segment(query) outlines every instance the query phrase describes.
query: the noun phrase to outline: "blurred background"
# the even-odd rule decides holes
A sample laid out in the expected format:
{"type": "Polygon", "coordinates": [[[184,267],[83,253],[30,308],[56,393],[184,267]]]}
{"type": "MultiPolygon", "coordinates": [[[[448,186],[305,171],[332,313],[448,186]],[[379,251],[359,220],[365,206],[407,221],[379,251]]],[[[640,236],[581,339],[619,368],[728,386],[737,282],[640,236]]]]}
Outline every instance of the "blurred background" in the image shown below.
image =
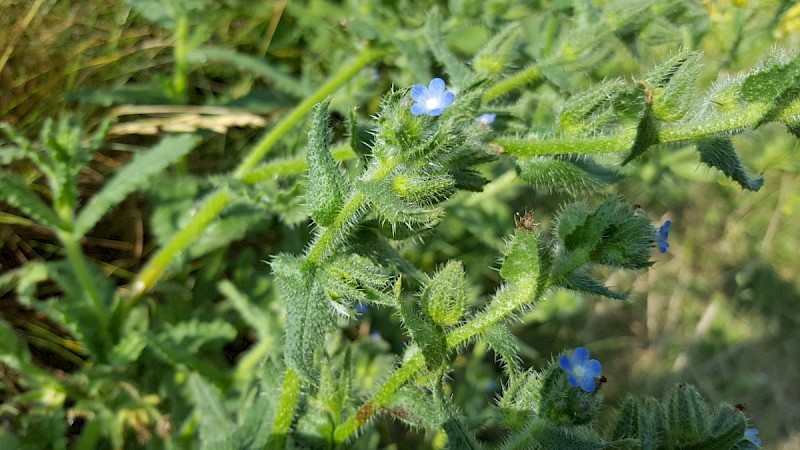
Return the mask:
{"type": "MultiPolygon", "coordinates": [[[[632,293],[624,302],[558,291],[515,326],[528,365],[539,366],[561,350],[590,343],[594,357],[602,361],[608,382],[602,389],[612,405],[628,392],[662,396],[674,383],[689,382],[712,400],[744,404],[767,448],[800,449],[800,162],[797,139],[780,127],[768,126],[734,139],[750,173],[763,173],[766,182],[759,192],[748,192],[699,163],[692,148],[660,148],[626,169],[626,178],[604,194],[617,192],[632,204],[638,204],[656,222],[671,219],[670,251],[654,256],[654,268],[642,274],[607,273],[607,284],[632,293]]],[[[0,118],[34,139],[44,119],[79,110],[88,124],[113,114],[130,128],[118,130],[81,175],[82,195],[91,195],[130,155],[130,148],[156,141],[141,130],[155,125],[157,134],[167,134],[180,109],[154,116],[144,109],[132,115],[114,108],[120,104],[242,108],[258,116],[244,125],[226,125],[210,136],[180,170],[192,175],[229,171],[249,144],[354,52],[354,44],[375,38],[371,21],[390,25],[400,34],[419,26],[434,5],[454,17],[447,22],[448,46],[466,59],[504,23],[518,21],[523,29],[525,54],[536,54],[543,18],[565,17],[560,26],[568,28],[570,16],[580,7],[604,8],[606,1],[520,1],[510,0],[418,2],[398,1],[185,1],[184,7],[197,10],[188,26],[189,51],[203,43],[271,62],[269,66],[254,67],[228,57],[216,64],[214,52],[189,54],[185,90],[175,80],[175,44],[181,30],[160,1],[107,1],[4,0],[0,5],[0,118]],[[156,124],[140,122],[155,117],[156,124]]],[[[705,0],[688,7],[675,28],[661,29],[655,25],[640,31],[636,44],[619,34],[592,69],[576,74],[572,87],[584,87],[608,77],[634,78],[681,47],[703,50],[705,66],[699,82],[710,89],[714,81],[752,68],[770,48],[800,49],[800,10],[793,2],[772,0],[705,0]]],[[[498,285],[497,260],[503,237],[513,230],[515,213],[530,209],[543,228],[569,197],[510,182],[496,190],[455,199],[446,219],[426,241],[403,248],[410,259],[430,272],[450,257],[464,260],[469,272],[476,304],[498,285]]],[[[150,225],[154,215],[169,214],[163,198],[159,208],[150,196],[134,196],[83,241],[85,252],[124,288],[145,261],[160,233],[150,225]]],[[[170,279],[167,290],[194,283],[255,264],[282,249],[300,247],[308,232],[301,208],[287,200],[280,219],[249,226],[247,235],[188,261],[186,270],[170,279]]],[[[436,72],[427,56],[407,50],[368,69],[334,98],[334,110],[357,104],[365,115],[376,112],[378,98],[394,84],[405,86],[431,78],[424,72],[436,72]]],[[[61,258],[55,237],[0,204],[0,269],[7,271],[31,261],[61,258]]],[[[460,406],[476,418],[493,401],[503,380],[490,352],[477,346],[458,359],[453,381],[481,389],[454,389],[460,406]]],[[[527,93],[509,112],[522,111],[530,124],[552,125],[564,90],[546,83],[527,93]]],[[[378,330],[388,345],[397,348],[403,337],[391,335],[391,318],[374,311],[349,330],[355,334],[378,330]]],[[[19,330],[39,320],[4,297],[2,316],[19,330]]],[[[69,371],[70,366],[33,341],[41,365],[53,371],[69,371]]],[[[300,128],[287,137],[279,151],[289,155],[301,145],[305,133],[300,128]]],[[[232,362],[250,343],[244,333],[222,351],[232,362]]],[[[387,437],[406,432],[386,417],[377,423],[387,437]]],[[[21,163],[11,168],[29,178],[38,176],[21,163]]],[[[0,375],[4,395],[10,394],[9,379],[0,375]]],[[[192,204],[178,199],[170,206],[177,210],[192,204]]],[[[47,297],[52,286],[41,285],[38,296],[47,297]]]]}

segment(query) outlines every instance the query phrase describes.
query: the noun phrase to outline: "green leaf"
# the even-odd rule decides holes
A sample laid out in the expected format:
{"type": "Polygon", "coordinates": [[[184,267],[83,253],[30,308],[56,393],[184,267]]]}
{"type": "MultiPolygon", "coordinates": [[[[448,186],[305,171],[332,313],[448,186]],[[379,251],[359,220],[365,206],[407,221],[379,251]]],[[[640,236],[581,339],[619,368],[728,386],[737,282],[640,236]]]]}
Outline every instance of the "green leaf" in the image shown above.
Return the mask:
{"type": "Polygon", "coordinates": [[[245,72],[267,79],[279,90],[297,97],[302,98],[308,95],[309,89],[291,75],[259,58],[238,52],[228,48],[212,46],[203,46],[192,51],[189,56],[189,60],[193,62],[207,63],[211,60],[219,63],[223,63],[238,71],[245,72]]]}
{"type": "Polygon", "coordinates": [[[316,106],[306,149],[306,155],[308,163],[307,192],[306,199],[311,216],[318,225],[327,226],[332,224],[343,207],[349,184],[343,175],[337,163],[330,154],[330,130],[328,124],[328,112],[329,100],[316,106]]]}
{"type": "Polygon", "coordinates": [[[120,170],[89,202],[76,219],[74,232],[77,237],[82,236],[92,229],[101,218],[111,209],[120,203],[131,193],[150,184],[153,178],[169,166],[182,158],[197,145],[199,139],[191,135],[182,135],[166,137],[150,151],[137,154],[133,161],[120,170]]]}
{"type": "Polygon", "coordinates": [[[232,306],[237,310],[244,321],[254,329],[260,338],[271,335],[268,330],[275,325],[273,322],[263,310],[254,304],[228,280],[224,280],[219,282],[217,286],[219,291],[230,301],[232,306]]]}
{"type": "Polygon", "coordinates": [[[617,440],[629,438],[636,438],[638,435],[638,403],[634,396],[628,395],[624,401],[621,408],[612,432],[612,439],[617,440]]]}
{"type": "Polygon", "coordinates": [[[409,384],[400,388],[387,405],[383,412],[393,418],[399,420],[408,425],[415,428],[421,428],[429,430],[437,430],[446,419],[442,412],[437,406],[430,395],[415,385],[409,384]]]}
{"type": "Polygon", "coordinates": [[[558,426],[546,420],[537,418],[531,421],[529,425],[518,433],[509,437],[507,442],[504,448],[520,448],[509,443],[539,443],[536,448],[551,449],[592,450],[598,450],[607,448],[607,444],[601,439],[588,430],[583,428],[558,426]]]}
{"type": "Polygon", "coordinates": [[[466,287],[466,276],[461,261],[449,260],[445,266],[438,270],[423,288],[420,294],[420,306],[430,319],[436,324],[443,327],[454,325],[460,321],[465,311],[467,298],[466,287]]]}
{"type": "Polygon", "coordinates": [[[573,195],[594,192],[605,186],[606,180],[616,180],[621,178],[617,173],[611,170],[590,162],[582,165],[578,157],[566,157],[544,157],[522,158],[517,161],[519,176],[524,180],[538,189],[549,193],[562,191],[573,195]],[[584,167],[595,169],[594,172],[587,171],[584,167]]]}
{"type": "Polygon", "coordinates": [[[572,272],[563,284],[564,287],[574,290],[591,294],[619,300],[625,300],[628,298],[628,294],[615,291],[600,283],[591,278],[589,275],[572,272]]]}
{"type": "Polygon", "coordinates": [[[649,148],[654,145],[659,143],[659,123],[653,112],[652,99],[648,99],[642,112],[638,123],[635,137],[629,153],[620,164],[625,165],[645,152],[649,148]]]}
{"type": "Polygon", "coordinates": [[[754,192],[759,190],[763,186],[764,180],[763,176],[755,178],[748,175],[737,154],[730,138],[719,137],[699,141],[697,146],[702,162],[712,167],[718,168],[728,177],[735,181],[743,188],[754,192]]]}
{"type": "Polygon", "coordinates": [[[315,268],[302,259],[290,255],[280,254],[271,263],[279,290],[284,300],[286,309],[286,351],[285,355],[287,364],[307,379],[317,379],[317,370],[314,364],[314,353],[323,346],[325,334],[335,329],[334,316],[330,301],[315,279],[315,268]]]}
{"type": "Polygon", "coordinates": [[[513,52],[517,43],[520,26],[513,22],[486,42],[483,46],[472,58],[471,65],[477,73],[488,75],[499,75],[507,69],[512,61],[513,56],[513,52]]]}
{"type": "MultiPolygon", "coordinates": [[[[470,71],[465,64],[458,59],[446,46],[444,37],[442,34],[442,17],[438,9],[434,9],[428,16],[424,29],[426,39],[435,59],[443,65],[451,80],[457,82],[464,80],[470,73],[470,71]]],[[[421,84],[427,84],[427,81],[421,84]]]]}
{"type": "Polygon", "coordinates": [[[683,384],[674,387],[671,395],[666,406],[672,442],[691,443],[696,442],[707,434],[709,408],[696,389],[689,385],[683,384]]]}
{"type": "Polygon", "coordinates": [[[492,326],[483,332],[482,336],[485,341],[495,353],[502,363],[504,371],[508,374],[511,379],[515,378],[519,372],[521,367],[521,358],[518,353],[520,347],[518,339],[513,334],[505,323],[499,323],[492,326]]]}
{"type": "Polygon", "coordinates": [[[664,448],[667,444],[665,441],[669,434],[668,431],[666,415],[660,402],[650,397],[646,397],[641,400],[638,410],[638,424],[637,424],[642,450],[655,450],[664,448]]]}
{"type": "Polygon", "coordinates": [[[23,180],[12,174],[10,172],[0,171],[0,200],[13,206],[21,211],[42,225],[55,230],[64,230],[66,227],[56,213],[48,206],[33,192],[28,187],[23,180]]]}
{"type": "Polygon", "coordinates": [[[409,332],[415,344],[420,348],[425,359],[426,365],[430,371],[436,370],[444,364],[447,354],[445,335],[442,329],[426,316],[413,309],[399,298],[397,298],[397,304],[403,324],[409,332]]]}
{"type": "Polygon", "coordinates": [[[448,448],[452,449],[475,450],[484,448],[477,440],[472,430],[465,425],[461,419],[463,416],[453,404],[450,399],[445,396],[442,390],[442,382],[436,382],[434,386],[434,400],[437,404],[438,409],[440,409],[445,417],[442,427],[446,432],[448,439],[448,448]]]}
{"type": "Polygon", "coordinates": [[[194,397],[196,413],[200,416],[199,431],[203,449],[235,450],[233,443],[233,436],[234,426],[225,410],[221,397],[214,387],[197,374],[191,374],[189,378],[189,387],[194,397]]]}

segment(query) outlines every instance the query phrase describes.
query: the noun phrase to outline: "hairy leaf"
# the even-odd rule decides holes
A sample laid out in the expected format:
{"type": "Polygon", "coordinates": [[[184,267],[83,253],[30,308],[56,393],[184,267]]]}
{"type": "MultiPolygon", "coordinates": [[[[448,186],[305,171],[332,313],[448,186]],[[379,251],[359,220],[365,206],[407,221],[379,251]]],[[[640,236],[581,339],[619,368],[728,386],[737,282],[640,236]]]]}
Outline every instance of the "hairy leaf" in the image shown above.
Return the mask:
{"type": "Polygon", "coordinates": [[[195,399],[196,410],[200,417],[199,431],[203,449],[234,450],[233,439],[233,431],[234,427],[225,409],[220,396],[213,386],[197,374],[192,374],[189,378],[189,387],[195,399]]]}
{"type": "Polygon", "coordinates": [[[161,142],[147,152],[137,154],[133,161],[124,167],[94,196],[80,213],[75,223],[75,236],[82,236],[92,229],[101,218],[111,209],[120,203],[131,193],[147,185],[168,166],[176,162],[190,152],[198,142],[197,138],[191,135],[179,135],[164,138],[161,142]]]}
{"type": "Polygon", "coordinates": [[[52,229],[57,230],[65,229],[66,227],[56,213],[48,206],[33,192],[28,187],[24,181],[9,172],[0,171],[0,200],[9,204],[17,208],[40,224],[52,229]]]}
{"type": "Polygon", "coordinates": [[[303,260],[293,256],[283,254],[277,256],[271,263],[280,292],[284,300],[286,309],[286,363],[306,378],[317,379],[317,369],[314,363],[314,354],[323,344],[325,334],[335,328],[334,315],[328,298],[315,278],[315,269],[303,260]]]}
{"type": "Polygon", "coordinates": [[[728,177],[735,181],[743,188],[754,192],[759,190],[763,186],[764,180],[763,176],[755,178],[748,175],[737,154],[730,138],[713,138],[700,141],[697,146],[702,162],[712,167],[718,168],[728,177]]]}
{"type": "Polygon", "coordinates": [[[328,124],[328,110],[329,102],[326,101],[317,105],[309,133],[306,155],[308,163],[308,175],[306,200],[310,214],[316,223],[322,226],[327,226],[333,223],[343,206],[348,189],[348,183],[330,152],[330,132],[328,124]]]}

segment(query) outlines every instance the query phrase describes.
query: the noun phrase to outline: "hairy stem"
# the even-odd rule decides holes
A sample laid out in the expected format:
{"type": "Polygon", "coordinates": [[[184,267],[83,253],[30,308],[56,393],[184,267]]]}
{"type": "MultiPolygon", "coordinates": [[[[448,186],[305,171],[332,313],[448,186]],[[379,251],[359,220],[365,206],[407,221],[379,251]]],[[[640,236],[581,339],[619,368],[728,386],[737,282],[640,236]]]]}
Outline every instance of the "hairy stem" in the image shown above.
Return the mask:
{"type": "MultiPolygon", "coordinates": [[[[381,57],[384,53],[368,47],[350,64],[335,74],[321,87],[292,110],[292,112],[269,132],[246,157],[236,170],[233,177],[239,179],[249,179],[251,183],[259,180],[248,176],[255,166],[280,139],[318,103],[335,91],[361,70],[363,67],[381,57]]],[[[166,244],[137,276],[126,310],[133,306],[144,292],[148,291],[163,274],[165,270],[178,254],[193,242],[230,201],[230,193],[226,191],[215,191],[203,207],[203,214],[199,213],[192,218],[189,223],[166,244]]]]}
{"type": "MultiPolygon", "coordinates": [[[[582,138],[571,138],[539,140],[527,138],[500,137],[494,141],[499,145],[510,155],[518,157],[530,157],[540,155],[575,154],[620,153],[628,152],[633,144],[636,134],[635,129],[628,129],[613,135],[582,138]]],[[[727,114],[699,122],[685,123],[664,123],[659,130],[659,144],[665,144],[695,141],[728,133],[735,133],[741,130],[757,126],[762,117],[768,112],[767,106],[760,103],[753,103],[733,114],[727,114]]]]}
{"type": "Polygon", "coordinates": [[[293,422],[302,384],[299,375],[292,368],[287,368],[284,377],[281,391],[281,395],[273,424],[267,444],[265,448],[269,450],[281,450],[285,448],[285,441],[293,422]]]}
{"type": "Polygon", "coordinates": [[[240,164],[234,172],[234,178],[243,178],[257,165],[277,142],[317,104],[333,93],[367,65],[383,56],[383,52],[367,47],[354,61],[333,75],[325,84],[295,107],[284,119],[277,123],[251,151],[240,164]]]}
{"type": "MultiPolygon", "coordinates": [[[[512,286],[498,292],[488,307],[465,324],[448,334],[446,340],[448,352],[454,350],[464,343],[474,338],[495,324],[507,318],[518,309],[535,301],[541,293],[538,289],[538,277],[531,277],[517,282],[512,286]]],[[[395,393],[425,367],[424,355],[417,353],[403,364],[354,415],[337,427],[334,433],[334,438],[337,445],[341,445],[353,435],[371,416],[392,399],[395,393]]]]}
{"type": "Polygon", "coordinates": [[[485,102],[491,101],[501,97],[507,93],[519,88],[528,83],[536,82],[541,80],[542,76],[541,69],[537,66],[532,66],[504,79],[487,89],[484,93],[482,99],[485,102]]]}

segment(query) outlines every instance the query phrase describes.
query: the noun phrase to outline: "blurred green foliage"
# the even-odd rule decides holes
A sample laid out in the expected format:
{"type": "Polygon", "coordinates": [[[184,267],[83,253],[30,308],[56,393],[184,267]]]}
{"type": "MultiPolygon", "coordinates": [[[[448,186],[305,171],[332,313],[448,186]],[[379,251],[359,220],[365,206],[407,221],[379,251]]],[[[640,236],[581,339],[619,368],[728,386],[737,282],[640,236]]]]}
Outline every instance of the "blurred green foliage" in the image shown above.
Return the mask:
{"type": "MultiPolygon", "coordinates": [[[[800,180],[796,138],[779,125],[764,125],[711,148],[735,148],[748,171],[736,181],[755,188],[756,174],[764,175],[762,188],[744,192],[682,141],[656,147],[649,117],[676,122],[704,107],[737,118],[742,103],[726,103],[730,89],[755,67],[762,70],[735,100],[778,103],[795,97],[798,86],[770,89],[770,80],[797,79],[797,69],[772,48],[800,48],[800,7],[790,1],[423,0],[187,1],[103,0],[71,2],[28,0],[1,5],[0,116],[8,124],[0,154],[4,203],[0,212],[0,314],[0,448],[186,448],[262,448],[280,441],[266,426],[288,420],[300,444],[322,446],[313,436],[328,436],[383,384],[409,341],[401,323],[415,333],[439,333],[460,319],[462,309],[479,309],[508,275],[497,262],[518,221],[530,210],[537,230],[566,230],[552,219],[566,210],[581,218],[597,212],[564,207],[574,197],[596,206],[613,191],[651,217],[673,220],[670,253],[656,257],[653,270],[632,274],[594,267],[581,279],[563,278],[558,285],[606,295],[631,292],[624,303],[566,289],[553,290],[509,329],[497,327],[447,362],[453,370],[435,401],[406,386],[368,422],[350,448],[443,448],[446,438],[437,420],[444,415],[449,439],[465,428],[486,444],[500,444],[509,437],[505,425],[523,420],[507,395],[492,409],[512,374],[527,366],[544,367],[563,349],[591,343],[593,355],[604,363],[604,402],[622,407],[625,393],[664,397],[668,385],[691,382],[709,400],[745,404],[764,441],[786,449],[799,447],[796,326],[800,320],[800,224],[800,180]],[[433,192],[414,190],[414,179],[400,180],[410,196],[453,197],[436,208],[437,226],[401,244],[387,244],[366,228],[354,237],[354,255],[326,273],[326,292],[339,290],[365,301],[393,303],[366,256],[407,275],[406,288],[420,288],[421,309],[391,315],[390,307],[371,305],[361,317],[338,317],[322,347],[320,379],[299,392],[298,420],[279,416],[288,381],[283,360],[287,315],[267,260],[276,254],[302,254],[315,234],[308,216],[325,225],[325,204],[306,202],[305,157],[312,113],[267,146],[259,128],[273,129],[367,47],[379,53],[330,91],[330,131],[317,139],[344,170],[331,173],[331,159],[306,164],[334,184],[362,172],[376,146],[370,117],[382,112],[382,95],[441,76],[460,81],[475,73],[498,82],[480,88],[485,109],[498,115],[490,133],[524,139],[599,138],[621,130],[637,131],[630,164],[620,168],[618,156],[501,159],[474,174],[491,182],[480,193],[459,192],[448,184],[433,192]],[[203,213],[207,218],[194,237],[160,266],[153,259],[203,213]],[[70,150],[49,162],[22,157],[28,143],[31,149],[60,148],[70,150]],[[250,148],[261,146],[265,164],[240,170],[250,148]],[[48,117],[79,112],[83,125],[68,116],[37,138],[48,117]],[[671,58],[680,60],[662,80],[647,77],[671,58]],[[639,112],[647,88],[656,89],[652,111],[639,112]],[[73,133],[81,127],[100,130],[93,139],[73,133]],[[456,286],[457,299],[442,295],[442,284],[456,286]],[[94,309],[75,308],[89,294],[94,309]],[[113,118],[105,141],[104,117],[113,118]]],[[[445,357],[428,348],[423,350],[428,365],[445,357]]],[[[343,192],[328,192],[342,204],[343,192]]],[[[799,124],[786,122],[796,137],[799,124]]]]}

